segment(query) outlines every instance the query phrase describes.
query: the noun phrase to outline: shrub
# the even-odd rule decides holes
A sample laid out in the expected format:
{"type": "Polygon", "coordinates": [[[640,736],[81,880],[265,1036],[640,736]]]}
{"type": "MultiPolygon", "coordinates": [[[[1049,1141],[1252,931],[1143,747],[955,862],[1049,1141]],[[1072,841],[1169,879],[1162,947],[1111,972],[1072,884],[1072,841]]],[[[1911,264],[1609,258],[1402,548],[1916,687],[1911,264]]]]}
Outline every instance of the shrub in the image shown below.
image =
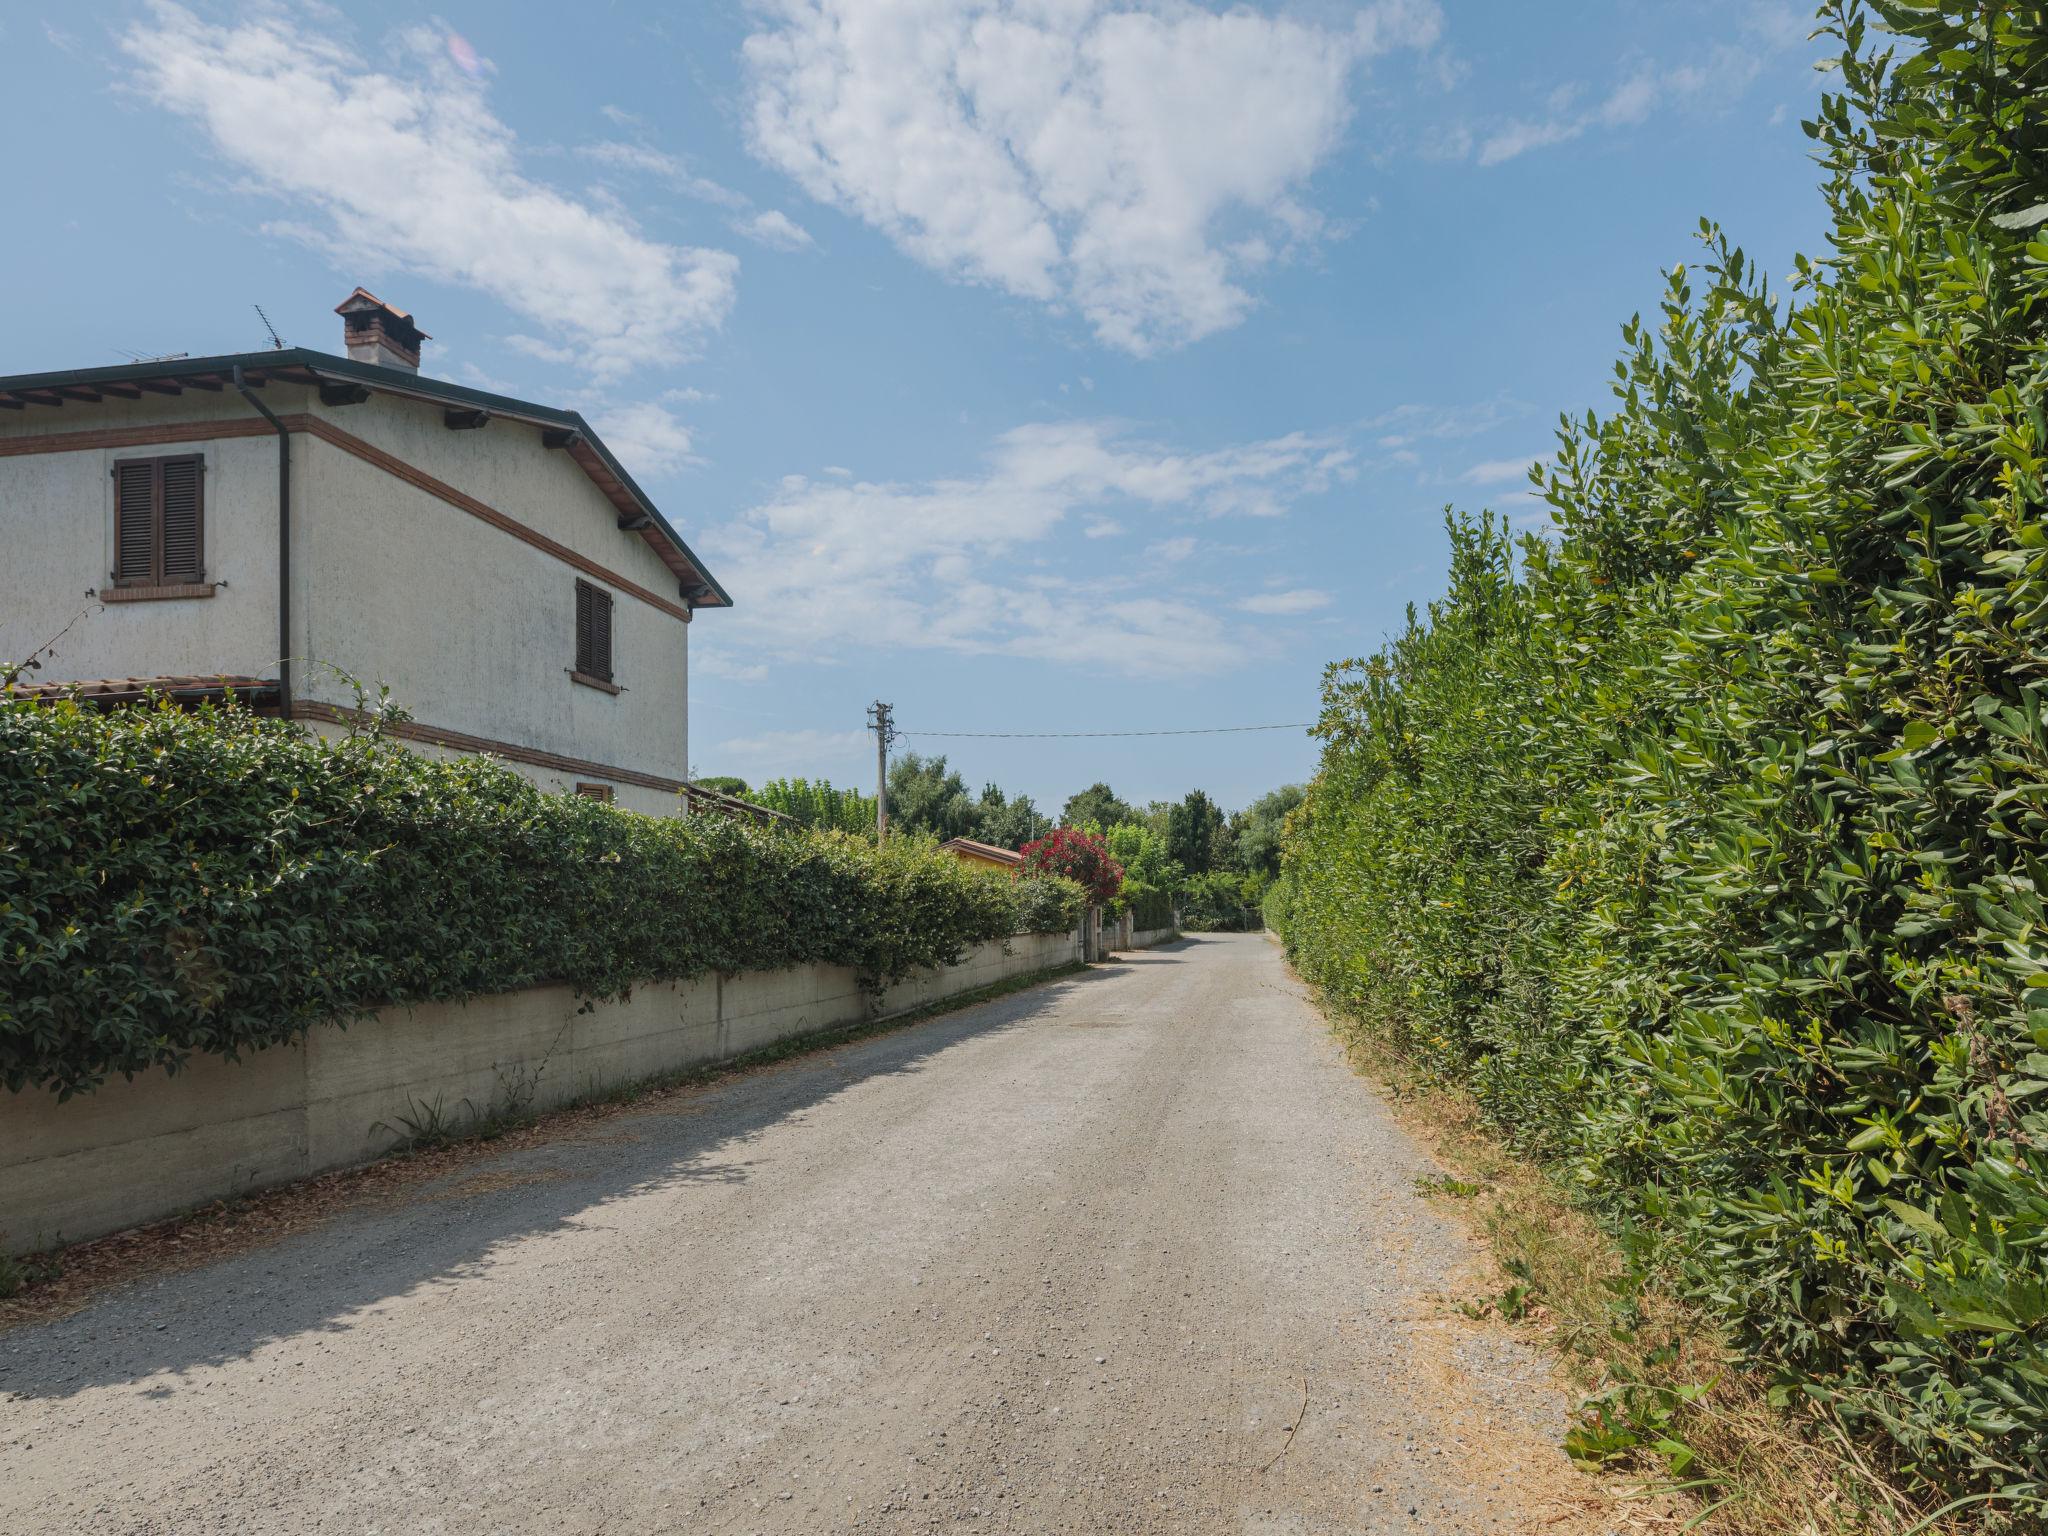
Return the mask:
{"type": "Polygon", "coordinates": [[[1025,875],[1015,879],[1018,933],[1046,933],[1069,932],[1075,928],[1087,903],[1086,893],[1078,883],[1065,877],[1025,875]]]}
{"type": "Polygon", "coordinates": [[[489,759],[428,760],[371,733],[332,742],[234,708],[185,713],[169,708],[100,711],[0,704],[0,1084],[79,1093],[112,1074],[175,1066],[195,1052],[229,1058],[389,1004],[451,999],[557,981],[592,999],[618,996],[640,982],[822,962],[850,965],[875,989],[918,968],[954,962],[968,944],[1017,932],[1020,900],[1010,884],[911,841],[874,844],[840,834],[767,833],[722,818],[650,819],[576,797],[548,795],[489,759]]]}
{"type": "Polygon", "coordinates": [[[1102,836],[1063,825],[1046,837],[1027,843],[1021,850],[1026,872],[1062,876],[1079,884],[1092,904],[1105,905],[1116,900],[1122,885],[1123,870],[1110,854],[1102,836]]]}
{"type": "Polygon", "coordinates": [[[1658,327],[1628,324],[1612,416],[1567,423],[1543,487],[1558,533],[1512,548],[1500,523],[1455,521],[1449,592],[1375,658],[1333,666],[1324,680],[1323,766],[1286,846],[1287,940],[1326,995],[1472,1091],[1513,1138],[1560,1161],[1648,1264],[1666,1266],[1793,1395],[1894,1442],[1893,1464],[1928,1487],[2019,1487],[2048,1474],[2048,816],[2048,516],[2044,516],[2043,328],[2048,279],[2040,162],[2048,34],[2040,7],[1877,7],[1922,48],[1901,63],[1870,51],[1860,6],[1833,7],[1844,84],[1811,125],[1828,172],[1829,252],[1798,264],[1796,303],[1781,309],[1739,253],[1709,229],[1704,274],[1674,273],[1658,327]]]}
{"type": "Polygon", "coordinates": [[[1135,928],[1141,931],[1166,929],[1174,926],[1174,906],[1171,894],[1165,891],[1149,889],[1126,890],[1135,928]]]}

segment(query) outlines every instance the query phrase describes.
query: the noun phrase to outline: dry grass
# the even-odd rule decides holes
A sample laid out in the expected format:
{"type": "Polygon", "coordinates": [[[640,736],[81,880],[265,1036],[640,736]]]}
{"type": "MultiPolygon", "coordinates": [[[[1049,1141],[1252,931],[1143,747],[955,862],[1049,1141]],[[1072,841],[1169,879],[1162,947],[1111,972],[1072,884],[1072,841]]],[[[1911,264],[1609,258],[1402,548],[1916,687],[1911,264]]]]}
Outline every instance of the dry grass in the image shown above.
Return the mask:
{"type": "Polygon", "coordinates": [[[1634,1388],[1636,1402],[1670,1409],[1663,1433],[1692,1453],[1680,1472],[1655,1452],[1626,1453],[1609,1467],[1638,1481],[1645,1500],[1678,1495],[1688,1506],[1679,1528],[1712,1536],[1956,1536],[2034,1530],[2030,1515],[2005,1516],[1980,1506],[1934,1522],[1883,1476],[1870,1447],[1857,1444],[1821,1413],[1774,1407],[1765,1382],[1735,1362],[1712,1324],[1667,1291],[1623,1284],[1624,1262],[1615,1242],[1541,1167],[1509,1150],[1485,1125],[1469,1095],[1425,1080],[1395,1047],[1332,1019],[1357,1071],[1380,1085],[1404,1128],[1456,1177],[1435,1187],[1433,1197],[1485,1235],[1500,1266],[1497,1291],[1466,1305],[1516,1318],[1519,1327],[1554,1351],[1570,1384],[1589,1399],[1634,1388]]]}

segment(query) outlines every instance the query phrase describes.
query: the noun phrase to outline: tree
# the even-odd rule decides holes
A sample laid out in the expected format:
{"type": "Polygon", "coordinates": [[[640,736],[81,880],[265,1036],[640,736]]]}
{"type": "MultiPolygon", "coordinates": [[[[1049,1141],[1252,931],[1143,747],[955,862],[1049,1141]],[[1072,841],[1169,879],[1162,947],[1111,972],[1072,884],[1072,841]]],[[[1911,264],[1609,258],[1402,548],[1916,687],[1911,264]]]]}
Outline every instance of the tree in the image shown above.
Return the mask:
{"type": "Polygon", "coordinates": [[[1063,876],[1080,884],[1092,904],[1102,905],[1115,900],[1122,888],[1123,872],[1100,835],[1063,825],[1046,837],[1027,844],[1022,850],[1025,873],[1063,876]]]}
{"type": "Polygon", "coordinates": [[[1029,795],[1008,799],[998,785],[990,783],[985,785],[978,808],[978,831],[973,834],[978,839],[1006,849],[1018,849],[1026,843],[1046,836],[1052,829],[1053,823],[1038,811],[1029,795]]]}
{"type": "Polygon", "coordinates": [[[1231,849],[1233,866],[1245,874],[1261,876],[1266,882],[1278,877],[1280,869],[1282,831],[1287,815],[1303,802],[1306,792],[1302,786],[1289,784],[1260,797],[1244,810],[1231,817],[1231,849]]]}
{"type": "Polygon", "coordinates": [[[1129,822],[1112,827],[1103,836],[1109,852],[1124,869],[1124,891],[1133,896],[1146,893],[1169,894],[1178,888],[1183,878],[1183,871],[1168,855],[1164,838],[1141,822],[1129,822]]]}
{"type": "Polygon", "coordinates": [[[1098,782],[1070,797],[1062,811],[1061,824],[1072,827],[1095,827],[1103,829],[1140,819],[1139,813],[1116,796],[1106,783],[1098,782]]]}
{"type": "Polygon", "coordinates": [[[872,835],[876,826],[875,799],[855,789],[836,788],[824,780],[813,782],[800,778],[769,781],[748,798],[760,805],[790,816],[809,828],[872,835]]]}
{"type": "Polygon", "coordinates": [[[1191,791],[1169,811],[1166,839],[1168,855],[1190,875],[1207,873],[1216,863],[1227,835],[1227,823],[1223,813],[1202,790],[1191,791]]]}
{"type": "Polygon", "coordinates": [[[910,752],[891,763],[888,775],[889,820],[892,830],[907,833],[925,833],[940,839],[977,836],[981,816],[958,771],[949,769],[945,755],[928,758],[910,752]]]}
{"type": "Polygon", "coordinates": [[[696,779],[697,785],[706,789],[742,798],[747,797],[750,793],[748,782],[742,778],[734,776],[709,776],[696,779]]]}

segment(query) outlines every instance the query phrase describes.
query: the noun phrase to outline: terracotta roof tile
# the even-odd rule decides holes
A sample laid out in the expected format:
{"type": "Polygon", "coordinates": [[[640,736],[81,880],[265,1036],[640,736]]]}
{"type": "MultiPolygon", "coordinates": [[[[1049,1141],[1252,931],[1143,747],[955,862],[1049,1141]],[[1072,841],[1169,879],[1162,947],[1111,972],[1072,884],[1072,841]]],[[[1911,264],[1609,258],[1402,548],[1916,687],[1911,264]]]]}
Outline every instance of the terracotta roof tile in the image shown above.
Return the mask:
{"type": "Polygon", "coordinates": [[[274,695],[278,687],[277,680],[237,675],[167,675],[163,676],[68,680],[26,683],[17,682],[12,691],[15,697],[39,700],[74,698],[84,702],[122,702],[139,699],[154,693],[177,699],[181,697],[216,696],[228,690],[257,696],[274,695]]]}

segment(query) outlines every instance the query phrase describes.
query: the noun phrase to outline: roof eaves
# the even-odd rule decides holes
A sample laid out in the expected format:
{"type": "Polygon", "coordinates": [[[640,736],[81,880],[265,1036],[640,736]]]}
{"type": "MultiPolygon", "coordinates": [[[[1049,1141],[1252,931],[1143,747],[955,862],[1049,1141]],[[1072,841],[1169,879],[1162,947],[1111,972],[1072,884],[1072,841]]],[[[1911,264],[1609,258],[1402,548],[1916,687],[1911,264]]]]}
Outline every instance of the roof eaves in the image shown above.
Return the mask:
{"type": "Polygon", "coordinates": [[[285,349],[0,377],[0,394],[74,386],[211,375],[231,375],[234,369],[301,370],[311,375],[359,383],[386,393],[463,406],[538,425],[574,431],[584,439],[640,511],[696,573],[715,602],[701,594],[688,597],[694,606],[734,606],[730,595],[619,462],[580,412],[550,407],[413,373],[303,348],[285,349]]]}

